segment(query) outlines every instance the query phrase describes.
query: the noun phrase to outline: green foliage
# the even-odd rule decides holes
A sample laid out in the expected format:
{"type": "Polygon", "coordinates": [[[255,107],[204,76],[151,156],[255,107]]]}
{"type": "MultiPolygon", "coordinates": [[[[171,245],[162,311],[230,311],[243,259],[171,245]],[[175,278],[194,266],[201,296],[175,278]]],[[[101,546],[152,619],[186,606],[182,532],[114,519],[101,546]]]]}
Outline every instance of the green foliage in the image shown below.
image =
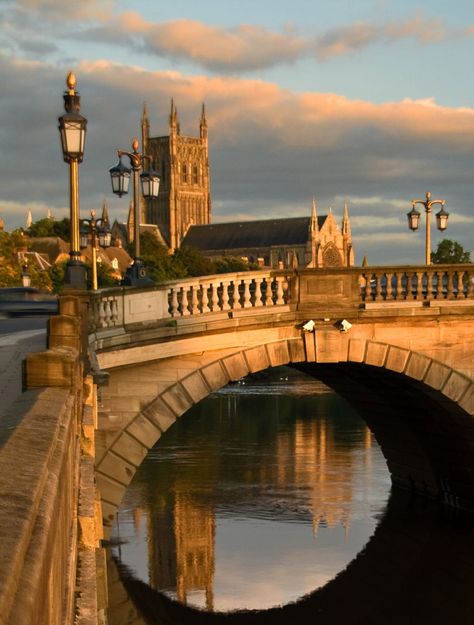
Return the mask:
{"type": "Polygon", "coordinates": [[[59,237],[66,241],[70,242],[70,220],[67,218],[57,221],[47,218],[43,218],[33,223],[25,232],[30,237],[59,237]]]}
{"type": "Polygon", "coordinates": [[[241,272],[259,268],[258,264],[251,263],[247,263],[240,258],[232,257],[225,257],[214,262],[214,273],[220,274],[225,273],[241,272]]]}
{"type": "Polygon", "coordinates": [[[214,263],[208,259],[197,249],[190,247],[183,247],[176,250],[173,255],[173,263],[179,263],[184,269],[186,275],[182,277],[189,276],[193,277],[213,274],[215,271],[214,263]]]}
{"type": "MultiPolygon", "coordinates": [[[[23,268],[18,257],[18,252],[24,250],[26,246],[26,241],[24,236],[20,229],[9,233],[0,230],[0,287],[19,286],[22,284],[22,272],[23,268]]],[[[48,272],[42,271],[35,265],[31,265],[27,267],[31,280],[31,286],[47,291],[51,290],[52,283],[48,272]]]]}
{"type": "Polygon", "coordinates": [[[443,239],[438,245],[436,252],[431,252],[431,261],[435,264],[447,264],[470,263],[470,252],[465,251],[462,245],[458,242],[447,239],[443,239]]]}
{"type": "MultiPolygon", "coordinates": [[[[146,268],[149,277],[158,283],[170,280],[223,273],[246,271],[259,268],[254,263],[250,265],[238,258],[230,257],[213,262],[207,258],[196,248],[183,247],[170,254],[167,249],[161,244],[151,232],[145,232],[140,235],[140,257],[146,268]]],[[[133,255],[133,245],[127,247],[128,252],[133,255]]]]}
{"type": "MultiPolygon", "coordinates": [[[[116,286],[120,283],[114,276],[114,272],[113,268],[109,265],[103,262],[97,262],[97,276],[98,288],[104,288],[116,286]]],[[[91,261],[85,262],[87,273],[87,288],[90,289],[92,288],[92,265],[91,261]]]]}
{"type": "Polygon", "coordinates": [[[58,293],[62,288],[64,284],[64,278],[67,261],[62,261],[51,266],[48,272],[52,285],[53,292],[58,293]]]}

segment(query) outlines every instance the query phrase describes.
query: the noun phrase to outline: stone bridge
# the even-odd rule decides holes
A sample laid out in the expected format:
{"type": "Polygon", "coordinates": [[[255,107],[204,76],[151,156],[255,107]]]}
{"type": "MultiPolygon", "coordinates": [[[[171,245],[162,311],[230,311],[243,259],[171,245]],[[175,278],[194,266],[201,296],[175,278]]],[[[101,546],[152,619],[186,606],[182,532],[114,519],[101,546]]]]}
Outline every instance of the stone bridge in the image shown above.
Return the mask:
{"type": "Polygon", "coordinates": [[[0,454],[0,623],[77,623],[83,625],[104,623],[106,602],[104,553],[99,540],[108,534],[126,488],[147,452],[180,415],[211,392],[250,373],[281,365],[300,367],[329,384],[350,401],[369,424],[381,446],[394,483],[463,509],[474,510],[474,265],[398,267],[323,269],[288,272],[260,272],[214,276],[167,283],[148,290],[117,288],[91,294],[77,293],[61,296],[60,315],[49,320],[47,352],[29,355],[25,364],[25,394],[13,407],[25,417],[0,454]],[[18,466],[29,467],[16,477],[18,466]]]}
{"type": "Polygon", "coordinates": [[[394,484],[440,499],[453,506],[474,510],[474,276],[473,265],[422,267],[395,267],[306,270],[299,272],[260,272],[208,277],[170,283],[149,291],[111,290],[95,295],[91,303],[92,323],[90,341],[100,372],[108,372],[108,386],[101,387],[96,452],[96,478],[101,496],[105,530],[109,529],[124,492],[148,451],[174,421],[209,393],[250,373],[281,365],[296,365],[323,380],[348,399],[368,423],[383,449],[394,484]]]}

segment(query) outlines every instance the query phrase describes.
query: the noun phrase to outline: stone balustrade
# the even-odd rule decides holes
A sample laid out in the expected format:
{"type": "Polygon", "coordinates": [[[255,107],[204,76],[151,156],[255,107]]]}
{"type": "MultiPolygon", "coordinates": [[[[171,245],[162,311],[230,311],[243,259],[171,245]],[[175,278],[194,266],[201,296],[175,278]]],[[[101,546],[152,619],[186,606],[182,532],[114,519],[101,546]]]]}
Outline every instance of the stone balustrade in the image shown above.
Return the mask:
{"type": "Polygon", "coordinates": [[[219,312],[226,312],[249,309],[282,307],[290,301],[290,274],[282,272],[259,271],[217,275],[168,282],[151,289],[142,290],[121,288],[109,289],[100,292],[91,300],[91,325],[93,329],[112,328],[136,322],[145,322],[163,319],[202,315],[219,312]]]}
{"type": "Polygon", "coordinates": [[[457,265],[407,266],[391,266],[363,268],[338,268],[308,269],[300,271],[263,271],[226,274],[171,281],[149,289],[134,289],[119,287],[100,291],[92,297],[90,325],[93,331],[125,326],[130,324],[224,313],[231,315],[237,311],[276,311],[283,306],[290,306],[301,311],[308,309],[359,309],[379,303],[396,305],[405,302],[449,302],[474,300],[474,264],[457,265]]]}
{"type": "Polygon", "coordinates": [[[474,298],[474,269],[472,265],[433,265],[420,267],[389,267],[369,268],[361,272],[360,281],[360,295],[363,302],[379,301],[392,302],[408,301],[465,300],[474,298]]]}

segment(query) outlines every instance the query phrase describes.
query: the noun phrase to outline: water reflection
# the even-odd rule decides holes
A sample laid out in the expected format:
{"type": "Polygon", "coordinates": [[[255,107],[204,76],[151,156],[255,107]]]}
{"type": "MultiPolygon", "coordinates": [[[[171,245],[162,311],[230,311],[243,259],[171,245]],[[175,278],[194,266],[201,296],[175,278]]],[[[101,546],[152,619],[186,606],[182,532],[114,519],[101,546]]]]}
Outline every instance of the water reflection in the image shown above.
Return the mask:
{"type": "Polygon", "coordinates": [[[126,541],[120,548],[120,557],[142,581],[183,603],[211,610],[260,609],[289,602],[325,584],[349,563],[362,548],[375,529],[376,517],[383,508],[388,494],[389,480],[384,461],[367,428],[346,403],[323,385],[302,373],[286,369],[280,369],[240,385],[228,387],[204,400],[165,434],[137,473],[118,516],[120,539],[126,541]]]}

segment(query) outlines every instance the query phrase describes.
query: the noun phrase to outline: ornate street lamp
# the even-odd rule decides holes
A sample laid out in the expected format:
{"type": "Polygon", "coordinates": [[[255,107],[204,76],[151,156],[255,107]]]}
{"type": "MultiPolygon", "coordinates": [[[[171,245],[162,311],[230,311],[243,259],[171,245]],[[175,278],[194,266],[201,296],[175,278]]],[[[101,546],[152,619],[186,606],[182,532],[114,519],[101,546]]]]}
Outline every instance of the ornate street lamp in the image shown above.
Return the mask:
{"type": "Polygon", "coordinates": [[[69,89],[63,94],[65,113],[58,118],[61,143],[64,161],[69,164],[70,212],[70,258],[66,267],[64,284],[65,288],[86,289],[86,268],[80,257],[79,224],[79,198],[78,175],[78,165],[83,159],[87,120],[79,113],[80,107],[80,95],[74,90],[77,83],[75,75],[71,72],[67,75],[66,83],[69,89]]]}
{"type": "Polygon", "coordinates": [[[113,192],[120,197],[128,192],[131,171],[133,171],[134,215],[134,254],[133,263],[127,270],[123,284],[131,286],[149,286],[153,284],[152,280],[146,276],[146,270],[140,259],[140,201],[138,180],[140,176],[143,198],[148,199],[158,198],[160,178],[152,169],[145,171],[139,176],[139,172],[143,167],[143,160],[152,158],[138,152],[139,142],[135,138],[132,144],[132,152],[118,150],[117,154],[119,158],[118,164],[109,169],[113,192]],[[122,163],[122,158],[125,154],[130,159],[131,169],[122,163]]]}
{"type": "Polygon", "coordinates": [[[416,204],[420,204],[425,207],[426,219],[426,249],[425,251],[426,265],[431,265],[431,259],[430,224],[431,207],[436,204],[441,204],[441,209],[436,215],[437,228],[442,231],[446,229],[449,215],[449,213],[444,210],[445,200],[431,200],[431,196],[430,192],[426,192],[426,200],[415,199],[411,201],[412,205],[412,210],[407,213],[408,223],[409,228],[414,231],[418,229],[421,215],[415,208],[416,204]]]}
{"type": "Polygon", "coordinates": [[[97,261],[97,239],[98,237],[100,247],[109,247],[111,242],[111,234],[109,224],[100,218],[95,220],[96,213],[93,210],[90,212],[91,218],[81,220],[80,239],[82,248],[86,248],[90,240],[92,255],[92,290],[98,290],[97,261]]]}

